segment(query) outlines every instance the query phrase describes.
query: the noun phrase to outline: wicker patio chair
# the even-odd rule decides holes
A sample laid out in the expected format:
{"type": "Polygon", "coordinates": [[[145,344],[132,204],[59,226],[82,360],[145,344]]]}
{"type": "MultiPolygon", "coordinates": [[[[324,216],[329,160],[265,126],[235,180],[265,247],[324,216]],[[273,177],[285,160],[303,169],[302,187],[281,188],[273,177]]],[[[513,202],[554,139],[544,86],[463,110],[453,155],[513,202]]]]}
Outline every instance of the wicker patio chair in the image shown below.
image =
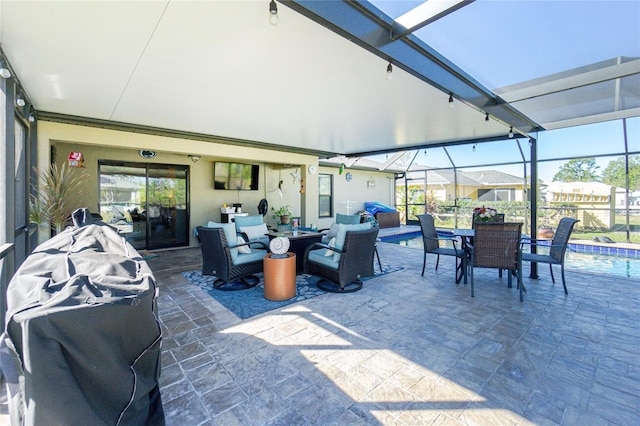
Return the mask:
{"type": "MultiPolygon", "coordinates": [[[[498,213],[494,216],[490,218],[484,219],[480,218],[479,214],[473,213],[472,222],[472,229],[476,230],[475,229],[475,224],[477,223],[496,222],[504,222],[505,217],[505,213],[498,213]]],[[[502,278],[502,269],[499,269],[498,272],[499,277],[502,278]]],[[[473,238],[470,239],[471,244],[473,244],[473,238]]]]}
{"type": "MultiPolygon", "coordinates": [[[[552,282],[555,283],[553,272],[552,265],[561,265],[561,276],[565,294],[569,294],[565,283],[564,264],[565,253],[567,248],[568,242],[574,226],[580,220],[566,217],[561,219],[555,233],[550,245],[546,244],[544,245],[540,244],[539,247],[549,247],[549,254],[537,254],[523,252],[522,257],[523,261],[542,263],[547,263],[549,266],[552,282]]],[[[532,238],[530,243],[525,241],[524,244],[538,245],[538,241],[532,238]]]]}
{"type": "Polygon", "coordinates": [[[267,247],[264,243],[255,241],[242,244],[228,244],[228,238],[235,236],[235,224],[228,224],[227,229],[223,226],[214,228],[202,227],[197,228],[203,260],[202,275],[210,275],[216,277],[212,287],[221,290],[242,290],[256,286],[259,282],[259,278],[254,275],[263,271],[263,259],[267,252],[267,247]],[[251,253],[238,253],[238,247],[251,246],[251,253]]]}
{"type": "MultiPolygon", "coordinates": [[[[466,267],[465,259],[466,253],[462,248],[458,249],[456,243],[456,238],[439,236],[436,230],[433,216],[429,214],[417,215],[421,227],[423,242],[423,247],[424,251],[423,255],[422,276],[424,275],[427,254],[433,254],[437,255],[435,269],[437,272],[440,255],[447,256],[453,256],[456,260],[456,272],[461,269],[461,274],[465,274],[462,268],[466,267]],[[441,241],[452,244],[452,248],[439,246],[441,241]]],[[[459,281],[458,276],[455,281],[459,281]]]]}
{"type": "MultiPolygon", "coordinates": [[[[376,240],[379,229],[376,227],[362,230],[349,230],[344,233],[344,242],[341,248],[337,242],[335,248],[323,243],[316,243],[309,247],[305,253],[304,262],[305,273],[315,275],[321,278],[317,286],[325,291],[341,293],[352,292],[360,290],[363,284],[360,278],[374,275],[374,269],[373,264],[376,240]]],[[[357,227],[362,225],[346,225],[346,227],[353,226],[357,227]]],[[[340,240],[340,235],[335,239],[340,240]]]]}
{"type": "Polygon", "coordinates": [[[496,222],[479,222],[475,224],[475,235],[471,249],[471,259],[472,264],[471,273],[471,296],[474,297],[474,268],[487,268],[504,269],[508,271],[508,287],[512,288],[512,274],[516,275],[520,292],[520,300],[522,303],[526,290],[522,278],[522,259],[520,242],[521,238],[522,223],[496,222]]]}
{"type": "MultiPolygon", "coordinates": [[[[334,223],[331,228],[327,228],[318,230],[318,232],[322,233],[323,235],[321,242],[325,244],[329,244],[330,240],[337,235],[337,228],[339,224],[357,224],[361,223],[361,216],[358,214],[354,215],[350,215],[346,214],[336,213],[336,219],[334,223]]],[[[375,255],[377,259],[378,265],[382,272],[382,267],[380,257],[376,246],[375,251],[375,255]]],[[[379,238],[377,241],[378,242],[382,241],[379,238]]]]}

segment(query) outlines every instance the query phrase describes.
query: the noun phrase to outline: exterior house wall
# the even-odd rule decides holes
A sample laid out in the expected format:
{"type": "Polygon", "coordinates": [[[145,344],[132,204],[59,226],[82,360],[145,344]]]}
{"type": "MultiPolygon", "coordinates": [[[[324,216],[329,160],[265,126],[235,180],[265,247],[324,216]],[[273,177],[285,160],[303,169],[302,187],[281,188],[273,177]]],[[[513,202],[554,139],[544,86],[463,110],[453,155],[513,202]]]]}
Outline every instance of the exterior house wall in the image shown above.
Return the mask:
{"type": "MultiPolygon", "coordinates": [[[[438,184],[438,185],[428,185],[428,191],[432,191],[436,199],[453,201],[455,197],[455,186],[452,184],[443,185],[438,184]]],[[[467,198],[474,200],[479,200],[478,191],[480,188],[473,186],[458,185],[458,199],[467,198]]],[[[507,187],[482,187],[482,189],[501,190],[508,190],[515,189],[513,201],[523,201],[524,194],[523,185],[514,185],[507,187]]]]}
{"type": "MultiPolygon", "coordinates": [[[[243,203],[243,211],[256,215],[259,200],[266,197],[271,207],[284,203],[291,205],[296,216],[300,216],[303,224],[317,223],[318,201],[317,175],[312,175],[307,172],[309,164],[317,165],[317,157],[262,149],[233,146],[223,144],[88,127],[41,121],[39,125],[38,140],[39,149],[38,167],[46,168],[50,161],[50,146],[56,146],[58,162],[66,161],[68,153],[72,151],[82,152],[85,158],[84,166],[88,173],[85,195],[86,205],[93,213],[98,211],[98,159],[188,165],[190,169],[190,215],[189,222],[192,229],[211,220],[217,221],[221,220],[220,207],[225,203],[243,203]],[[259,187],[257,191],[213,190],[213,166],[215,161],[234,161],[260,165],[259,187]],[[290,171],[299,170],[300,178],[295,183],[289,173],[282,170],[283,161],[300,166],[290,171]],[[152,159],[142,158],[137,152],[142,149],[156,151],[157,155],[152,159]],[[276,194],[281,174],[284,178],[282,188],[283,198],[276,194]],[[199,162],[194,163],[188,158],[189,154],[202,156],[199,162]],[[304,192],[301,193],[300,180],[304,181],[304,192]]],[[[49,235],[41,235],[41,240],[47,239],[49,235]]],[[[192,238],[189,244],[196,245],[192,238]]],[[[271,220],[269,213],[265,219],[271,220]]]]}
{"type": "Polygon", "coordinates": [[[581,228],[610,229],[615,225],[615,187],[597,182],[552,182],[546,189],[546,197],[552,207],[558,203],[570,203],[577,206],[577,217],[581,222],[577,225],[581,228]]]}
{"type": "Polygon", "coordinates": [[[355,214],[360,211],[364,210],[365,202],[377,202],[394,208],[394,199],[395,195],[393,173],[386,173],[374,171],[353,169],[346,169],[341,176],[338,168],[324,166],[319,169],[319,174],[329,174],[333,175],[333,207],[334,217],[318,219],[315,223],[317,223],[319,229],[329,228],[335,221],[335,213],[350,214],[355,214]],[[347,182],[346,177],[347,172],[351,173],[353,177],[352,182],[347,182]],[[374,181],[375,185],[371,186],[370,181],[374,181]]]}
{"type": "MultiPolygon", "coordinates": [[[[198,245],[192,237],[194,228],[211,220],[221,221],[220,207],[224,204],[243,203],[243,212],[258,214],[257,207],[262,197],[268,200],[270,212],[265,217],[266,222],[275,226],[277,219],[272,218],[271,207],[290,205],[294,216],[300,217],[302,227],[315,224],[319,227],[330,226],[334,218],[320,219],[318,215],[318,173],[328,173],[334,175],[334,212],[347,213],[347,200],[351,214],[363,210],[365,201],[374,201],[393,206],[393,175],[388,173],[349,169],[354,179],[348,183],[345,178],[346,172],[340,175],[337,168],[323,166],[315,175],[308,172],[308,165],[318,165],[318,158],[314,156],[185,139],[41,121],[38,130],[38,167],[46,168],[50,161],[50,147],[54,146],[57,152],[56,159],[58,163],[66,162],[69,151],[82,152],[85,159],[84,166],[88,173],[84,193],[85,205],[93,212],[98,212],[99,198],[98,187],[98,160],[114,160],[131,162],[188,165],[190,170],[190,246],[198,245]],[[215,190],[213,181],[215,161],[233,161],[260,165],[259,186],[257,191],[215,190]],[[142,158],[138,153],[140,149],[157,151],[157,156],[151,159],[142,158]],[[202,158],[194,164],[187,155],[198,155],[202,158]],[[370,180],[375,181],[375,187],[368,184],[370,180]],[[279,180],[283,182],[279,189],[279,180]]],[[[44,241],[49,237],[43,232],[39,240],[44,241]]]]}

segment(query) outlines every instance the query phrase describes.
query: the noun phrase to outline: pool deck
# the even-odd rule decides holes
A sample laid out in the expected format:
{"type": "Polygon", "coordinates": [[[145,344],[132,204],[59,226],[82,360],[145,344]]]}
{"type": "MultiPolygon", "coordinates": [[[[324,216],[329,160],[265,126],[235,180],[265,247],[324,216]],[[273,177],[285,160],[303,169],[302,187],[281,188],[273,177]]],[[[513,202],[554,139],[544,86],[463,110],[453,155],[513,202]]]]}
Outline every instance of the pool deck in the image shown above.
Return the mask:
{"type": "Polygon", "coordinates": [[[635,280],[567,271],[568,296],[559,283],[552,284],[545,267],[538,280],[523,278],[528,290],[523,303],[519,302],[516,288],[509,289],[495,270],[476,269],[476,297],[471,298],[469,286],[455,284],[453,259],[441,259],[439,270],[434,270],[435,256],[428,256],[426,274],[421,277],[423,250],[386,243],[377,244],[383,263],[404,269],[366,281],[362,290],[348,294],[325,294],[242,321],[197,286],[190,284],[179,272],[202,268],[199,248],[165,251],[148,261],[160,285],[159,311],[163,332],[161,392],[168,425],[282,425],[512,424],[619,425],[635,424],[640,417],[640,333],[634,324],[640,316],[640,293],[635,280]]]}
{"type": "MultiPolygon", "coordinates": [[[[163,334],[161,392],[167,425],[442,425],[494,424],[635,425],[640,417],[640,332],[636,324],[640,314],[640,293],[636,279],[566,271],[569,294],[565,296],[560,283],[553,284],[545,267],[537,280],[523,277],[528,290],[522,304],[517,294],[495,270],[475,269],[475,297],[470,297],[469,285],[455,284],[454,259],[443,259],[435,272],[435,256],[428,256],[425,274],[421,276],[423,250],[383,242],[377,245],[383,263],[404,269],[368,280],[359,292],[344,294],[328,293],[242,320],[221,305],[204,290],[186,280],[180,272],[198,270],[202,267],[200,248],[187,248],[155,252],[158,256],[147,260],[160,287],[159,318],[163,334]]],[[[6,401],[0,408],[0,425],[6,419],[6,401]]]]}

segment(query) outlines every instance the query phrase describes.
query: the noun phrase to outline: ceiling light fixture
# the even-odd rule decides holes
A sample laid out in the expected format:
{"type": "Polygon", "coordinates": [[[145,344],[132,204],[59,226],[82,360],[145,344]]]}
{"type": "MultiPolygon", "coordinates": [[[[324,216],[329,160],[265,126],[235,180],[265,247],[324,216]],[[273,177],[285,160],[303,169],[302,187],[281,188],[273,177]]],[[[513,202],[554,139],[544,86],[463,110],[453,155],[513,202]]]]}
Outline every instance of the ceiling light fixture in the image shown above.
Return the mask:
{"type": "Polygon", "coordinates": [[[30,106],[29,111],[28,121],[31,123],[34,123],[36,121],[33,108],[34,107],[30,106]]]}
{"type": "Polygon", "coordinates": [[[511,125],[510,129],[509,134],[508,133],[509,138],[513,138],[514,136],[513,128],[511,125]]]}
{"type": "Polygon", "coordinates": [[[489,125],[489,116],[488,111],[485,116],[485,123],[488,127],[489,125]]]}
{"type": "Polygon", "coordinates": [[[201,158],[201,156],[197,155],[188,155],[188,156],[191,160],[193,163],[197,163],[201,158]]]}
{"type": "Polygon", "coordinates": [[[269,6],[269,23],[273,26],[277,26],[279,22],[279,19],[277,7],[275,0],[271,0],[269,6]]]}
{"type": "Polygon", "coordinates": [[[22,96],[21,94],[18,94],[15,101],[16,105],[20,107],[24,107],[26,105],[26,101],[25,100],[22,96]]]}
{"type": "Polygon", "coordinates": [[[393,78],[393,68],[391,63],[389,63],[386,70],[386,80],[391,81],[393,78]]]}
{"type": "Polygon", "coordinates": [[[7,79],[11,77],[11,73],[6,64],[5,60],[2,58],[0,58],[0,76],[3,78],[7,79]]]}
{"type": "Polygon", "coordinates": [[[455,108],[454,100],[452,95],[450,92],[448,101],[449,105],[449,108],[453,109],[454,108],[455,108]]]}

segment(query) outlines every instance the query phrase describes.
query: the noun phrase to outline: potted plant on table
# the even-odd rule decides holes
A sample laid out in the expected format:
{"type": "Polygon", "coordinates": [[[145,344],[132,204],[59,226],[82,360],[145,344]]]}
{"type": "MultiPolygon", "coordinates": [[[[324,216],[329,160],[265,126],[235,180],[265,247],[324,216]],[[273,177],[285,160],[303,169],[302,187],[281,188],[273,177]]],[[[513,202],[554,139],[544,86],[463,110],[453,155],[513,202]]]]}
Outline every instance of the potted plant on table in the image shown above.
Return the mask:
{"type": "Polygon", "coordinates": [[[473,210],[474,219],[478,221],[487,222],[492,221],[497,214],[497,210],[493,208],[489,207],[481,206],[483,207],[478,207],[473,210]]]}
{"type": "Polygon", "coordinates": [[[292,215],[291,208],[291,207],[287,205],[279,207],[280,208],[276,209],[272,207],[273,214],[273,218],[279,218],[281,224],[289,224],[291,215],[292,215]]]}

